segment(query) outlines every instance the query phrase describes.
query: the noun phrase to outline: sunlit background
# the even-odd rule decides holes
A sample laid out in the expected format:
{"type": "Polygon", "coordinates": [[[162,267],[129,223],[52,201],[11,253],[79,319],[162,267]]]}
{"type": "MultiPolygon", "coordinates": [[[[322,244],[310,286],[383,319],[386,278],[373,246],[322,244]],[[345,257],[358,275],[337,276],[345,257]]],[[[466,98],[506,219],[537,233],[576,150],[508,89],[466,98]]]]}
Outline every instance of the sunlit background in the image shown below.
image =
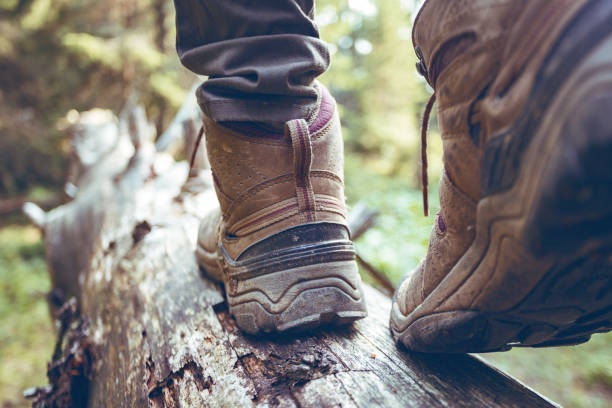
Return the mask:
{"type": "MultiPolygon", "coordinates": [[[[29,405],[21,396],[24,388],[46,384],[45,372],[55,339],[54,327],[44,300],[49,288],[40,233],[19,214],[20,203],[29,199],[49,208],[61,203],[69,144],[66,135],[67,113],[74,109],[82,111],[96,107],[109,108],[117,112],[131,96],[144,105],[159,134],[168,125],[197,78],[181,67],[174,51],[174,13],[171,2],[163,0],[0,0],[0,403],[3,408],[29,405]]],[[[317,23],[332,52],[332,67],[321,79],[338,99],[345,137],[347,194],[350,205],[361,201],[380,212],[377,224],[356,243],[360,255],[396,282],[424,256],[433,217],[423,218],[420,190],[419,118],[429,94],[426,84],[416,73],[411,41],[411,24],[417,5],[411,0],[323,0],[317,2],[317,23]]],[[[570,407],[606,407],[612,404],[612,335],[596,335],[591,342],[583,346],[543,350],[525,349],[485,356],[488,360],[554,400],[570,407]]],[[[430,180],[437,180],[442,168],[440,140],[434,117],[429,138],[430,180]]],[[[437,202],[435,188],[430,199],[435,214],[437,202]]]]}

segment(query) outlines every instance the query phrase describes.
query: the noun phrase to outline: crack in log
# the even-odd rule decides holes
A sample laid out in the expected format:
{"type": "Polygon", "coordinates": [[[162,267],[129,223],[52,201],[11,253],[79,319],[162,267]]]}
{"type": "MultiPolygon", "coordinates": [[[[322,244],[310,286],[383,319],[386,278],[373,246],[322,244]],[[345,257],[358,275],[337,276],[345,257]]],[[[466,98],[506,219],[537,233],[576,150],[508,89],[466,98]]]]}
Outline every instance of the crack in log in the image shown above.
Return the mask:
{"type": "MultiPolygon", "coordinates": [[[[213,305],[213,310],[218,319],[220,324],[225,332],[229,334],[238,329],[234,320],[230,315],[227,303],[226,301],[213,305]]],[[[257,402],[259,401],[259,390],[253,378],[247,369],[241,357],[228,337],[227,340],[229,346],[237,357],[236,361],[233,368],[236,369],[240,364],[242,367],[244,372],[255,389],[255,393],[252,397],[252,401],[257,402]]],[[[206,341],[208,341],[207,337],[206,341]]]]}
{"type": "MultiPolygon", "coordinates": [[[[345,392],[353,403],[354,403],[356,407],[360,405],[353,395],[350,390],[344,383],[340,377],[334,374],[334,376],[337,380],[340,385],[345,392]]],[[[368,370],[363,370],[366,371],[370,371],[368,370]]],[[[359,370],[354,370],[357,371],[359,370]]]]}
{"type": "MultiPolygon", "coordinates": [[[[400,370],[404,371],[414,382],[422,391],[434,399],[436,399],[436,395],[430,392],[428,388],[423,386],[419,380],[419,378],[414,377],[413,373],[406,370],[401,366],[393,356],[389,355],[386,351],[370,339],[367,334],[362,332],[361,330],[357,329],[357,330],[364,339],[384,356],[395,366],[400,370]]],[[[394,393],[397,393],[397,390],[393,390],[394,393]]]]}
{"type": "Polygon", "coordinates": [[[178,370],[172,372],[164,378],[158,381],[155,378],[154,370],[155,365],[150,354],[146,362],[146,366],[149,372],[149,377],[147,381],[148,396],[151,407],[161,408],[166,406],[165,401],[170,398],[174,400],[178,398],[177,391],[177,383],[183,379],[186,372],[190,373],[199,392],[206,390],[211,394],[214,381],[210,375],[205,377],[203,368],[199,364],[194,361],[189,361],[178,370]]]}
{"type": "Polygon", "coordinates": [[[252,353],[239,357],[240,362],[255,385],[257,390],[258,400],[260,395],[271,397],[270,403],[274,406],[279,401],[279,397],[286,397],[293,398],[292,390],[302,386],[313,380],[334,374],[339,371],[335,368],[337,363],[322,351],[313,350],[297,353],[288,359],[270,352],[264,360],[252,353]]]}

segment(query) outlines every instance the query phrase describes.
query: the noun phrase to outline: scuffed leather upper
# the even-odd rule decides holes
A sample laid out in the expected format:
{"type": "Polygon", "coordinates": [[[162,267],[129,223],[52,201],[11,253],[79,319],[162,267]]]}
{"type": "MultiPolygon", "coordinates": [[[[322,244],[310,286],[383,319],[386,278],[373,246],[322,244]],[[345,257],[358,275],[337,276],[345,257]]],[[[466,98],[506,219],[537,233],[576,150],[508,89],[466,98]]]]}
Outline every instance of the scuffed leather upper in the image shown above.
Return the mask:
{"type": "Polygon", "coordinates": [[[303,128],[297,130],[288,125],[284,137],[261,137],[254,128],[252,135],[230,129],[205,118],[206,144],[218,198],[221,206],[222,220],[218,236],[223,247],[233,259],[237,259],[241,253],[253,244],[275,233],[310,222],[330,222],[346,225],[346,213],[343,184],[343,146],[339,120],[334,101],[322,86],[318,85],[323,95],[318,114],[310,123],[302,122],[303,128]],[[302,201],[306,197],[308,208],[302,201]]]}
{"type": "Polygon", "coordinates": [[[421,61],[420,69],[436,92],[438,104],[438,120],[442,135],[444,169],[439,188],[441,210],[431,235],[427,256],[398,289],[397,297],[401,312],[407,314],[414,310],[448,273],[470,246],[475,236],[476,206],[480,197],[481,167],[483,150],[486,140],[512,123],[518,115],[527,97],[537,70],[558,33],[586,0],[427,0],[419,13],[413,29],[413,42],[421,61]]]}
{"type": "Polygon", "coordinates": [[[529,1],[516,23],[521,29],[513,30],[506,42],[502,57],[504,63],[482,102],[481,107],[484,133],[490,137],[506,130],[519,116],[528,97],[539,69],[549,50],[567,24],[589,0],[541,0],[539,1],[529,1]]]}
{"type": "Polygon", "coordinates": [[[512,27],[527,0],[429,0],[424,5],[415,23],[413,34],[414,46],[420,48],[430,81],[437,94],[438,118],[443,140],[445,169],[450,180],[474,200],[478,200],[480,195],[479,164],[481,160],[479,146],[470,137],[470,121],[476,119],[473,105],[497,74],[501,65],[501,57],[512,27]]]}

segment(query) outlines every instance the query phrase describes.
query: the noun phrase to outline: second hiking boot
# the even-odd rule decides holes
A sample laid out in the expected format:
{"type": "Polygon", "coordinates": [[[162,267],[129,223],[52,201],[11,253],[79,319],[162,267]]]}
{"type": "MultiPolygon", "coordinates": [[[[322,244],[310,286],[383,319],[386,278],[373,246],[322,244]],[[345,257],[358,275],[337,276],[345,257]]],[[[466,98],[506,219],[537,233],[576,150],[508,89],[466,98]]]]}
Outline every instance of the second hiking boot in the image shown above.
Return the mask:
{"type": "Polygon", "coordinates": [[[240,329],[251,334],[306,329],[323,324],[345,324],[367,316],[353,247],[347,226],[343,182],[343,143],[335,102],[324,88],[318,85],[320,91],[319,110],[310,121],[293,120],[286,123],[284,135],[245,125],[226,127],[205,118],[207,149],[220,206],[219,210],[208,215],[201,224],[197,253],[199,262],[208,275],[224,283],[229,309],[240,329]]]}
{"type": "Polygon", "coordinates": [[[414,25],[413,39],[419,60],[419,69],[437,93],[438,115],[444,146],[444,171],[439,188],[441,209],[432,232],[427,258],[404,281],[395,295],[391,317],[391,331],[396,340],[414,351],[452,353],[506,350],[514,346],[554,346],[586,342],[591,334],[612,330],[612,47],[612,2],[608,0],[427,0],[414,25]]]}

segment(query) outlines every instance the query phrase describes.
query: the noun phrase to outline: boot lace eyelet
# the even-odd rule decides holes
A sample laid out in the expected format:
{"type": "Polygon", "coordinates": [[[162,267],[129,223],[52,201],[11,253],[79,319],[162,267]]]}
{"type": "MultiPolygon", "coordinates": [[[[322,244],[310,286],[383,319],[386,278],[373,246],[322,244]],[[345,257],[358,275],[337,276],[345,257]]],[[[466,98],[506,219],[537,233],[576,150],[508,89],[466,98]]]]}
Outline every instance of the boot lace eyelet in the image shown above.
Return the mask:
{"type": "Polygon", "coordinates": [[[426,66],[424,62],[424,59],[422,51],[417,45],[415,48],[415,52],[419,61],[416,64],[416,69],[419,74],[427,79],[428,77],[428,71],[426,66]]]}
{"type": "Polygon", "coordinates": [[[418,73],[422,76],[426,78],[427,76],[427,69],[421,60],[416,63],[416,69],[418,73]]]}
{"type": "Polygon", "coordinates": [[[230,241],[235,240],[239,237],[235,235],[227,232],[224,235],[226,239],[226,240],[230,241]]]}

